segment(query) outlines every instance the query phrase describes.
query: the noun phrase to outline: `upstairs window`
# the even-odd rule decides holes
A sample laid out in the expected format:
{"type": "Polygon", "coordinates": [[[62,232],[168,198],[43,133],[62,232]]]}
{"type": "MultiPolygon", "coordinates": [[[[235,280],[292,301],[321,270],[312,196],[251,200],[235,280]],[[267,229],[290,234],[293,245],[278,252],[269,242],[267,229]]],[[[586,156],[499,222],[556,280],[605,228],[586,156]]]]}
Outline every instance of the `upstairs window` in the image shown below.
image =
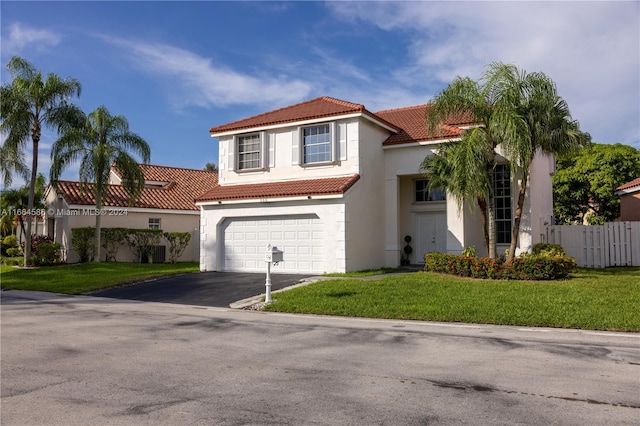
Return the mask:
{"type": "Polygon", "coordinates": [[[330,124],[316,126],[303,128],[303,163],[306,164],[332,162],[332,145],[331,128],[330,124]]]}
{"type": "Polygon", "coordinates": [[[253,134],[251,135],[239,136],[237,139],[237,151],[238,155],[237,170],[243,170],[258,169],[262,167],[261,163],[262,155],[262,146],[260,134],[253,134]]]}
{"type": "Polygon", "coordinates": [[[426,179],[419,179],[415,181],[415,202],[427,202],[442,201],[446,200],[446,192],[444,188],[440,188],[429,190],[429,181],[426,179]]]}
{"type": "Polygon", "coordinates": [[[499,244],[507,244],[511,242],[512,220],[511,195],[510,186],[510,171],[508,165],[501,164],[496,166],[494,173],[494,192],[495,208],[496,242],[499,244]]]}

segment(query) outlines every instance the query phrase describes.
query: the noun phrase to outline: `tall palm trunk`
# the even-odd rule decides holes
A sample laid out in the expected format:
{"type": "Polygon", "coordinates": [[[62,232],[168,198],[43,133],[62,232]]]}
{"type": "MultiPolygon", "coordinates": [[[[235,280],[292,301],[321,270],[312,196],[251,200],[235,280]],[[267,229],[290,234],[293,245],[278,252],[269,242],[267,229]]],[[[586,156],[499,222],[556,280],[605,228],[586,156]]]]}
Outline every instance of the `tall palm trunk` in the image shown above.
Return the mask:
{"type": "Polygon", "coordinates": [[[101,234],[101,221],[102,199],[102,194],[97,185],[96,185],[95,189],[96,203],[96,208],[95,215],[96,213],[95,231],[94,238],[95,242],[94,257],[94,262],[100,262],[101,234]]]}
{"type": "Polygon", "coordinates": [[[24,264],[25,268],[31,264],[31,255],[32,249],[31,244],[32,222],[32,211],[34,207],[35,195],[35,190],[37,174],[38,156],[38,147],[41,134],[41,130],[39,122],[35,120],[32,130],[33,154],[32,162],[30,186],[28,198],[27,225],[25,241],[24,264]]]}
{"type": "Polygon", "coordinates": [[[511,240],[507,261],[512,260],[515,256],[515,252],[518,241],[520,227],[523,209],[524,202],[526,193],[526,189],[528,180],[528,174],[524,173],[520,182],[519,186],[519,190],[517,202],[514,217],[514,221],[511,240]]]}
{"type": "Polygon", "coordinates": [[[489,239],[489,233],[487,227],[487,203],[486,198],[482,197],[478,197],[477,200],[478,206],[481,213],[482,226],[485,246],[486,252],[489,253],[489,246],[490,248],[489,239]]]}

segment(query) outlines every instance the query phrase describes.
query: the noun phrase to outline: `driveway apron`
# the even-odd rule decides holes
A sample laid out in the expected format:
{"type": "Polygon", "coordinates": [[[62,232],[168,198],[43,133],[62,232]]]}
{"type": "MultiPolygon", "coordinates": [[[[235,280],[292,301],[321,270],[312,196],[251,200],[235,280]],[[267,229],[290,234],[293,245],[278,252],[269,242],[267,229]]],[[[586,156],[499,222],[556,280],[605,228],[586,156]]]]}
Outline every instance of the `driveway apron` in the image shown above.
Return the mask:
{"type": "MultiPolygon", "coordinates": [[[[255,273],[208,272],[196,273],[176,276],[95,292],[91,294],[93,296],[132,300],[218,307],[227,307],[232,303],[265,293],[265,274],[255,273]]],[[[309,275],[280,274],[271,274],[272,290],[277,290],[294,285],[309,275]]]]}

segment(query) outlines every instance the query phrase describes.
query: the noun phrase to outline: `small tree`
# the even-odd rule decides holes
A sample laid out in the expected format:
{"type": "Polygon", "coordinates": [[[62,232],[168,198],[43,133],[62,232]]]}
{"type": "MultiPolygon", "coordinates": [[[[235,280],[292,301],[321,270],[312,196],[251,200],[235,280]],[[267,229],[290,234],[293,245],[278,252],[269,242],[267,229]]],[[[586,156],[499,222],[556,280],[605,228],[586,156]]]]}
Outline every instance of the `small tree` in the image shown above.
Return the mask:
{"type": "Polygon", "coordinates": [[[153,263],[153,255],[154,247],[160,243],[163,233],[161,229],[128,229],[127,240],[130,248],[134,255],[139,258],[141,263],[145,256],[147,259],[148,263],[153,263]]]}
{"type": "Polygon", "coordinates": [[[127,241],[128,228],[101,228],[101,245],[105,250],[105,261],[107,262],[111,261],[115,263],[118,251],[122,244],[127,241]]]}
{"type": "Polygon", "coordinates": [[[182,255],[190,240],[191,236],[190,232],[165,232],[164,235],[165,239],[169,242],[169,257],[171,263],[176,263],[177,259],[182,255]]]}

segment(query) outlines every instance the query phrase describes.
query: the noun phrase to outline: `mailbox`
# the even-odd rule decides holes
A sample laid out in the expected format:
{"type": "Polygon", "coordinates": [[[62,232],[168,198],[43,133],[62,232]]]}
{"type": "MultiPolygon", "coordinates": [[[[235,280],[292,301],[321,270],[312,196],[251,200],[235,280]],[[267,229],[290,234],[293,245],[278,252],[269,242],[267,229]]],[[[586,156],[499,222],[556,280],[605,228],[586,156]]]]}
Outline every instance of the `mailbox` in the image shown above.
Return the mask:
{"type": "Polygon", "coordinates": [[[282,262],[283,260],[283,251],[278,249],[276,246],[270,247],[272,246],[268,246],[265,255],[265,262],[271,263],[275,263],[282,262]]]}

